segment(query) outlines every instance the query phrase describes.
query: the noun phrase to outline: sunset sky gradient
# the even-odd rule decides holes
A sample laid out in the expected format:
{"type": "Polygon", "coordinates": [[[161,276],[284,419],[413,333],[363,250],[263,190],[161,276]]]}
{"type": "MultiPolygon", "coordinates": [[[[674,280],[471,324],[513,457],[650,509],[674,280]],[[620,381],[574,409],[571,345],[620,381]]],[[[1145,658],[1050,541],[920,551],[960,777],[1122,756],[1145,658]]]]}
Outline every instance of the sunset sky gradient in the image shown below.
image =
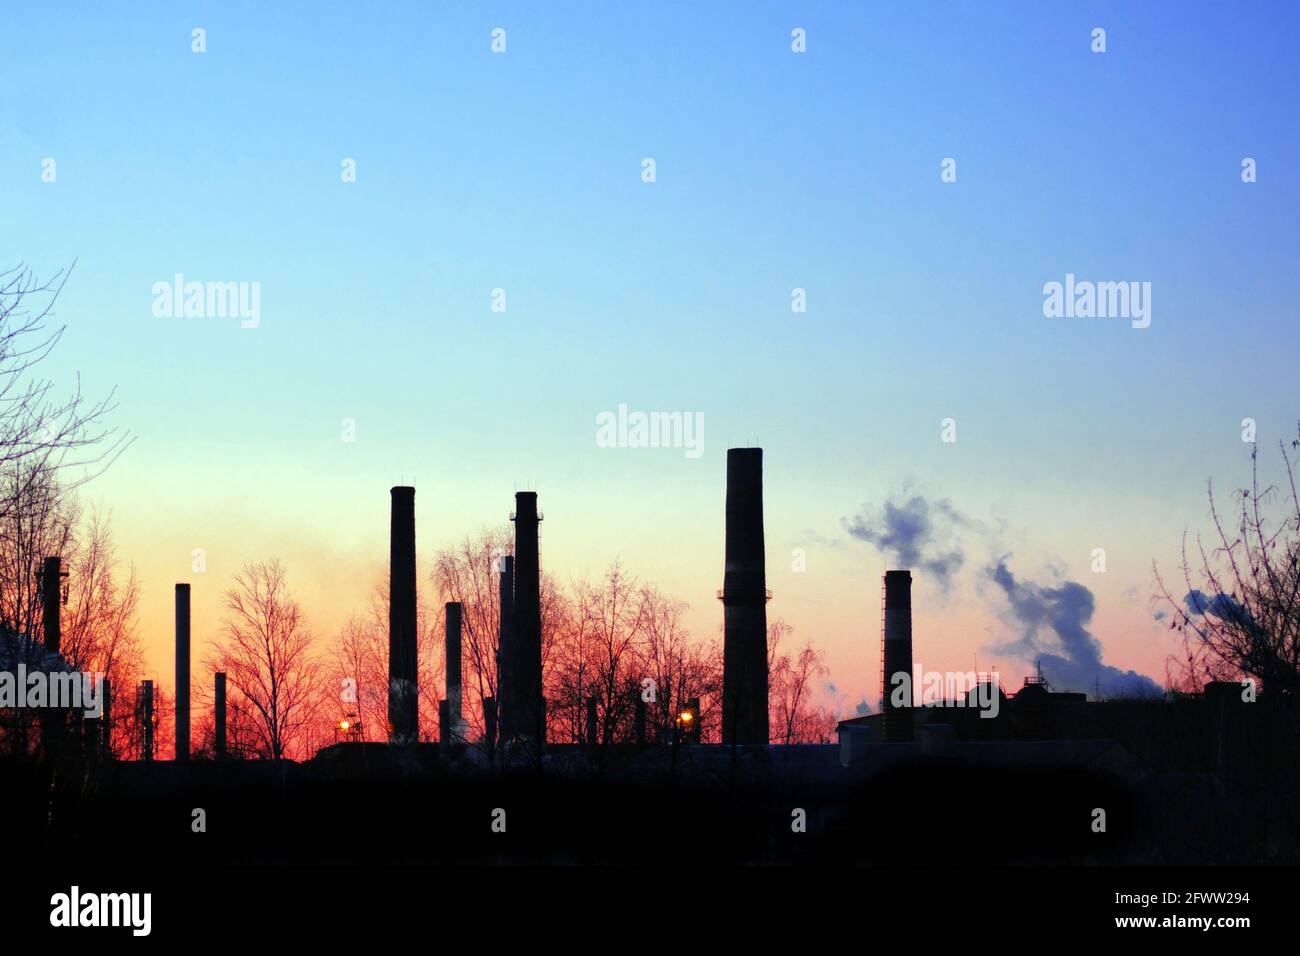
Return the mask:
{"type": "Polygon", "coordinates": [[[540,493],[543,567],[561,580],[599,574],[612,558],[690,604],[697,637],[720,635],[725,449],[764,447],[769,612],[825,651],[833,685],[822,692],[843,716],[878,695],[881,553],[845,532],[845,522],[903,492],[948,501],[960,515],[963,562],[947,592],[918,571],[914,595],[916,659],[928,670],[999,666],[1010,690],[1032,666],[990,651],[1021,636],[989,574],[1001,556],[1020,580],[1090,588],[1106,663],[1162,679],[1174,638],[1153,616],[1153,562],[1174,573],[1182,531],[1205,528],[1207,479],[1226,490],[1250,476],[1240,420],[1254,417],[1269,477],[1297,420],[1297,238],[1296,6],[1287,4],[752,4],[498,4],[101,3],[58,16],[57,4],[7,9],[0,68],[1,264],[27,261],[42,276],[78,261],[57,312],[69,331],[43,372],[94,397],[117,387],[116,421],[137,441],[82,497],[110,511],[120,554],[141,576],[143,632],[155,675],[170,686],[173,583],[192,581],[195,644],[215,634],[221,593],[241,561],[280,556],[324,646],[384,572],[390,485],[414,483],[422,589],[435,550],[508,518],[516,488],[540,493]],[[1044,318],[1042,286],[1065,277],[1152,283],[1152,322],[1044,318]],[[262,322],[153,317],[151,286],[178,273],[200,281],[260,281],[262,322]],[[623,404],[633,409],[703,413],[705,451],[597,448],[596,417],[623,404]],[[490,53],[491,28],[507,29],[507,53],[490,53]],[[807,29],[808,53],[790,52],[792,28],[807,29]],[[192,548],[207,550],[208,572],[190,573],[192,548]],[[957,159],[958,182],[939,182],[944,157],[957,159]],[[207,53],[190,52],[192,28],[207,29],[207,53]],[[1240,181],[1242,158],[1258,161],[1258,183],[1240,181]],[[792,288],[807,289],[807,313],[791,313],[792,288]],[[1095,26],[1107,29],[1107,53],[1089,51],[1095,26]],[[957,420],[957,443],[939,441],[945,417],[957,420]],[[339,181],[345,157],[356,158],[357,183],[339,181]],[[508,311],[490,311],[492,289],[507,290],[508,311]],[[1107,573],[1089,569],[1095,547],[1107,549],[1107,573]],[[642,158],[656,159],[657,182],[641,182],[642,158]],[[357,442],[341,442],[342,419],[356,419],[357,442]],[[45,157],[57,160],[57,182],[40,181],[45,157]],[[807,571],[792,571],[793,549],[806,549],[807,571]]]}

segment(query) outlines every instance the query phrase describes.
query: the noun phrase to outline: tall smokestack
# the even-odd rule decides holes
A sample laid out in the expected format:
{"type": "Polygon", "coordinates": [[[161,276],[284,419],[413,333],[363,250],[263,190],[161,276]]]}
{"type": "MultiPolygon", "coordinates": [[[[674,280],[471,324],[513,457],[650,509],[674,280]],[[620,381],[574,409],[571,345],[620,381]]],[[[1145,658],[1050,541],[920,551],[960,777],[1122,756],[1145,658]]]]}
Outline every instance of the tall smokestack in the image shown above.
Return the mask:
{"type": "Polygon", "coordinates": [[[175,586],[175,639],[176,643],[175,658],[175,759],[179,761],[189,760],[190,754],[190,584],[178,582],[175,586]]]}
{"type": "Polygon", "coordinates": [[[884,573],[883,662],[882,681],[884,737],[886,742],[906,742],[913,740],[912,641],[911,604],[910,599],[911,575],[909,570],[895,570],[884,573]],[[897,685],[901,706],[895,707],[893,701],[897,685]]]}
{"type": "Polygon", "coordinates": [[[41,583],[42,587],[43,621],[45,646],[48,653],[56,654],[60,652],[61,636],[61,557],[51,556],[44,559],[41,583]]]}
{"type": "Polygon", "coordinates": [[[512,519],[515,524],[515,590],[514,623],[510,652],[514,706],[503,716],[503,733],[507,739],[523,735],[541,744],[545,742],[544,707],[542,700],[540,602],[540,575],[538,529],[540,519],[536,492],[516,492],[516,512],[512,519]],[[504,724],[507,718],[509,722],[508,731],[504,724]]]}
{"type": "Polygon", "coordinates": [[[398,744],[414,743],[418,738],[417,634],[416,617],[416,564],[414,487],[398,486],[391,488],[389,666],[388,716],[390,728],[390,742],[398,744]]]}
{"type": "Polygon", "coordinates": [[[737,448],[728,450],[727,467],[725,563],[723,589],[720,595],[724,605],[724,655],[722,741],[726,744],[766,745],[769,741],[765,557],[762,494],[762,448],[737,448]]]}
{"type": "Polygon", "coordinates": [[[215,675],[215,703],[214,712],[215,734],[215,754],[216,760],[226,758],[227,752],[226,673],[218,671],[215,675]]]}
{"type": "Polygon", "coordinates": [[[462,605],[458,602],[447,602],[445,606],[445,696],[448,703],[449,732],[454,736],[461,734],[462,712],[462,605]]]}
{"type": "Polygon", "coordinates": [[[514,559],[512,555],[502,555],[500,564],[499,587],[499,639],[497,701],[501,723],[498,728],[501,741],[509,739],[505,731],[506,716],[514,707],[513,670],[514,580],[514,559]]]}
{"type": "Polygon", "coordinates": [[[144,726],[143,731],[143,760],[152,762],[154,755],[153,685],[153,680],[144,680],[142,684],[144,726]]]}

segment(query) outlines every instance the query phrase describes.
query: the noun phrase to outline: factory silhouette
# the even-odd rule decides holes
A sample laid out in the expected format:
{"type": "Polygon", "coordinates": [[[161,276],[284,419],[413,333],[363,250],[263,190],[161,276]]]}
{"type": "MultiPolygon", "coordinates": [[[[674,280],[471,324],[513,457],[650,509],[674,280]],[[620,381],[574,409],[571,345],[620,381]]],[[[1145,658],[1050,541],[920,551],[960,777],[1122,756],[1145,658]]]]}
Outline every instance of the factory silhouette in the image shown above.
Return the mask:
{"type": "MultiPolygon", "coordinates": [[[[227,745],[227,674],[213,676],[214,759],[191,758],[190,585],[175,585],[175,760],[156,760],[153,682],[139,687],[144,733],[141,760],[115,760],[108,746],[112,715],[48,710],[40,718],[45,758],[36,766],[0,763],[27,840],[57,838],[83,848],[147,846],[152,857],[217,863],[414,862],[513,863],[647,862],[706,851],[723,862],[960,862],[946,855],[978,844],[981,862],[1251,862],[1273,857],[1290,821],[1252,810],[1245,797],[1268,778],[1274,724],[1268,706],[1243,704],[1236,684],[1211,684],[1203,694],[1172,700],[1097,700],[1053,690],[1038,672],[1012,695],[991,675],[978,675],[970,697],[996,698],[996,716],[946,701],[918,705],[887,691],[913,670],[912,573],[905,568],[885,572],[881,597],[882,712],[840,721],[835,745],[770,745],[762,449],[734,448],[727,455],[725,556],[721,598],[724,625],[721,744],[701,743],[698,700],[683,701],[670,738],[648,738],[645,701],[637,700],[627,739],[600,739],[594,698],[588,701],[586,740],[578,743],[548,741],[543,682],[539,497],[530,490],[515,494],[514,551],[496,566],[500,605],[497,697],[482,700],[486,733],[474,741],[465,733],[461,604],[445,605],[446,674],[437,743],[420,740],[415,488],[391,488],[387,742],[362,741],[345,719],[338,739],[304,762],[232,760],[227,745]],[[195,844],[188,825],[193,807],[202,807],[213,839],[195,844]]],[[[51,556],[41,574],[45,614],[41,668],[60,671],[60,558],[51,556]]]]}

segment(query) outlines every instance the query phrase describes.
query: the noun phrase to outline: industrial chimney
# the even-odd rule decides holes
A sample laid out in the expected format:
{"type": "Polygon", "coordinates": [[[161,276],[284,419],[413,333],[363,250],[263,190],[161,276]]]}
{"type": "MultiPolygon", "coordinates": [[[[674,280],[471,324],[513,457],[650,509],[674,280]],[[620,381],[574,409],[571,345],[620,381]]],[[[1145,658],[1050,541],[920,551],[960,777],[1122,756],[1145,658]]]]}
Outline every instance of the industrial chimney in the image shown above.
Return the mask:
{"type": "Polygon", "coordinates": [[[462,604],[458,602],[447,602],[445,606],[445,697],[448,704],[448,728],[452,739],[463,736],[462,717],[462,604]]]}
{"type": "Polygon", "coordinates": [[[188,760],[190,756],[190,585],[186,583],[176,583],[175,589],[175,758],[178,762],[188,760]]]}
{"type": "Polygon", "coordinates": [[[723,588],[719,595],[724,604],[724,655],[722,740],[724,744],[766,745],[769,741],[768,706],[768,685],[765,560],[762,495],[762,448],[737,448],[728,450],[727,467],[725,562],[723,588]]]}
{"type": "Polygon", "coordinates": [[[396,486],[391,489],[389,664],[388,718],[391,743],[410,744],[418,740],[417,626],[416,621],[416,564],[414,487],[396,486]]]}
{"type": "Polygon", "coordinates": [[[227,676],[225,672],[216,672],[214,679],[215,700],[214,711],[215,737],[215,759],[224,759],[227,755],[227,707],[226,690],[227,676]]]}
{"type": "Polygon", "coordinates": [[[511,517],[515,524],[515,584],[514,621],[510,652],[512,704],[502,715],[502,738],[528,737],[540,744],[545,743],[545,721],[542,697],[540,602],[540,576],[538,526],[541,519],[538,510],[536,492],[516,492],[516,513],[511,517]]]}
{"type": "Polygon", "coordinates": [[[586,699],[586,744],[591,748],[599,747],[600,741],[598,737],[598,698],[593,695],[586,699]]]}
{"type": "MultiPolygon", "coordinates": [[[[500,563],[499,588],[499,632],[497,700],[500,720],[509,720],[504,715],[514,708],[513,673],[514,575],[514,559],[512,555],[502,555],[500,563]]],[[[508,739],[503,722],[498,728],[502,742],[508,739]]]]}
{"type": "Polygon", "coordinates": [[[141,687],[143,702],[143,760],[152,761],[154,757],[154,743],[153,680],[143,680],[141,687]]]}
{"type": "Polygon", "coordinates": [[[882,645],[882,680],[884,741],[889,742],[907,742],[913,740],[912,637],[911,606],[910,597],[911,575],[909,570],[892,570],[884,574],[884,615],[882,645]],[[899,688],[900,706],[894,705],[895,687],[899,688]]]}
{"type": "Polygon", "coordinates": [[[52,654],[59,654],[61,639],[61,557],[51,556],[44,559],[41,581],[43,614],[44,639],[46,651],[52,654]]]}

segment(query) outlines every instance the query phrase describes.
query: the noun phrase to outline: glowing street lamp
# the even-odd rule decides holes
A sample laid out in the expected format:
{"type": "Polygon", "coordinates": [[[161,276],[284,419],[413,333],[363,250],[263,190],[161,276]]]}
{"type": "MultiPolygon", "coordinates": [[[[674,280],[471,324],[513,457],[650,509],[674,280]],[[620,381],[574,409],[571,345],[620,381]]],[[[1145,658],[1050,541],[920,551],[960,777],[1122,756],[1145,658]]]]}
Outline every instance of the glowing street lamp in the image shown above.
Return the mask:
{"type": "Polygon", "coordinates": [[[679,710],[676,721],[676,729],[679,740],[686,743],[699,743],[701,739],[701,732],[699,716],[699,700],[695,698],[688,701],[679,710]]]}
{"type": "Polygon", "coordinates": [[[360,737],[361,723],[353,713],[341,718],[337,725],[335,732],[336,742],[341,739],[357,739],[360,737]]]}

